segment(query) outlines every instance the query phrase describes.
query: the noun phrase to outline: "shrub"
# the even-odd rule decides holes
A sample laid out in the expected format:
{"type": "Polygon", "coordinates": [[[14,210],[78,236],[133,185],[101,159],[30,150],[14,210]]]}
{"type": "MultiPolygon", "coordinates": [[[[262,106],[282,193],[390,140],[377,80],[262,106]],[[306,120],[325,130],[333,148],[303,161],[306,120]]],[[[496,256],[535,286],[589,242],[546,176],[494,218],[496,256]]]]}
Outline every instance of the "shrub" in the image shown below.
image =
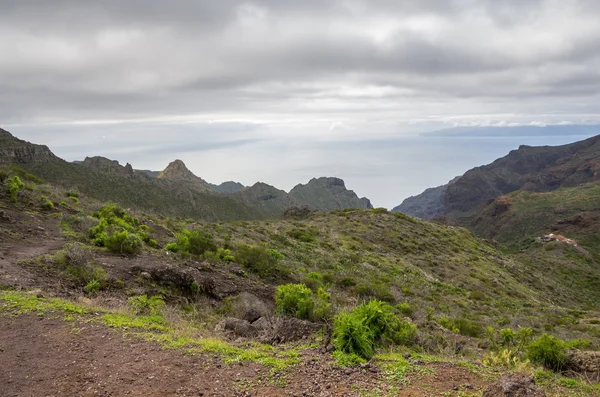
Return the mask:
{"type": "Polygon", "coordinates": [[[551,335],[543,334],[529,345],[527,352],[528,354],[528,358],[533,362],[542,365],[547,368],[556,371],[561,370],[567,363],[568,359],[566,346],[563,341],[551,335]]]}
{"type": "Polygon", "coordinates": [[[178,252],[179,248],[178,244],[174,242],[173,242],[165,245],[165,250],[173,252],[178,252]]]}
{"type": "Polygon", "coordinates": [[[455,333],[458,333],[462,335],[473,337],[480,337],[483,333],[484,330],[482,325],[474,321],[462,318],[451,319],[445,316],[438,319],[438,323],[445,328],[455,333]]]}
{"type": "Polygon", "coordinates": [[[232,254],[230,249],[222,248],[218,248],[216,254],[220,261],[221,260],[227,262],[231,262],[235,261],[235,257],[232,254]]]}
{"type": "Polygon", "coordinates": [[[375,283],[361,283],[355,286],[353,290],[358,297],[362,299],[375,299],[391,303],[392,303],[396,300],[389,289],[389,287],[383,284],[377,282],[375,283]]]}
{"type": "Polygon", "coordinates": [[[377,207],[379,208],[373,208],[371,211],[376,214],[383,214],[388,213],[388,211],[387,209],[382,207],[377,207]]]}
{"type": "Polygon", "coordinates": [[[77,200],[80,196],[80,193],[78,191],[72,190],[70,190],[66,192],[66,196],[70,198],[77,198],[77,200]]]}
{"type": "Polygon", "coordinates": [[[303,284],[286,284],[277,287],[275,297],[276,309],[278,313],[285,315],[290,315],[302,319],[308,319],[312,317],[315,306],[315,303],[313,299],[313,292],[303,284]]]}
{"type": "Polygon", "coordinates": [[[100,290],[107,284],[108,278],[107,274],[103,268],[96,266],[86,265],[80,266],[76,265],[72,265],[67,267],[67,271],[73,281],[79,285],[85,286],[94,280],[100,284],[100,290]]]}
{"type": "Polygon", "coordinates": [[[256,273],[263,275],[267,275],[277,270],[276,266],[279,259],[276,258],[270,250],[263,246],[252,246],[241,244],[237,248],[235,257],[239,263],[248,269],[256,273]]]}
{"type": "Polygon", "coordinates": [[[407,317],[411,317],[414,311],[412,307],[411,307],[409,303],[403,302],[405,303],[401,303],[396,306],[397,308],[403,315],[407,317]]]}
{"type": "Polygon", "coordinates": [[[121,231],[115,231],[109,236],[104,240],[104,244],[110,251],[123,254],[128,254],[133,255],[138,254],[141,250],[142,246],[142,242],[140,238],[135,234],[131,234],[125,230],[121,231]]]}
{"type": "Polygon", "coordinates": [[[498,352],[491,352],[485,356],[482,360],[482,364],[489,367],[498,367],[516,370],[523,370],[527,366],[528,362],[526,361],[524,362],[520,360],[517,354],[513,351],[509,349],[504,349],[498,352]]]}
{"type": "Polygon", "coordinates": [[[88,294],[93,294],[101,289],[101,285],[100,281],[93,279],[86,284],[84,288],[84,292],[88,294]]]}
{"type": "Polygon", "coordinates": [[[334,319],[333,342],[336,349],[348,354],[354,354],[367,359],[371,358],[377,345],[384,342],[405,345],[409,345],[413,343],[418,330],[414,324],[402,320],[395,314],[392,306],[384,302],[372,299],[369,303],[360,305],[350,312],[342,312],[334,319]]]}
{"type": "Polygon", "coordinates": [[[357,366],[366,362],[365,359],[355,354],[350,354],[342,352],[344,351],[337,350],[332,353],[336,366],[342,368],[352,367],[357,366]]]}
{"type": "Polygon", "coordinates": [[[136,314],[151,315],[160,315],[165,305],[165,303],[162,298],[163,297],[157,295],[149,297],[146,295],[132,296],[128,301],[132,309],[136,314]]]}
{"type": "Polygon", "coordinates": [[[24,184],[23,183],[19,177],[15,175],[11,178],[7,179],[6,183],[8,186],[11,198],[11,202],[16,203],[18,200],[18,194],[19,190],[23,188],[24,184]]]}
{"type": "Polygon", "coordinates": [[[49,211],[53,209],[54,209],[54,204],[52,201],[47,198],[43,198],[43,201],[41,206],[43,210],[45,210],[49,211]]]}
{"type": "Polygon", "coordinates": [[[327,320],[332,318],[333,314],[333,310],[331,302],[331,295],[322,288],[319,288],[316,294],[314,311],[311,319],[318,320],[327,320]]]}

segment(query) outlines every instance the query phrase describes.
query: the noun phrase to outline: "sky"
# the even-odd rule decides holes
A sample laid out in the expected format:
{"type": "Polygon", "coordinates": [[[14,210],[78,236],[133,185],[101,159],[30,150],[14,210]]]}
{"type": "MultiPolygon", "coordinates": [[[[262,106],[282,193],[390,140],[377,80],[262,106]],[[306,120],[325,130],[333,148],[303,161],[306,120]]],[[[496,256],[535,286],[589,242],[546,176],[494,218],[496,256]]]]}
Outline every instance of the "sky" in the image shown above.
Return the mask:
{"type": "Polygon", "coordinates": [[[48,145],[57,155],[72,161],[96,154],[132,164],[134,168],[159,170],[178,157],[196,174],[211,182],[237,180],[248,186],[259,180],[287,190],[316,176],[339,176],[361,196],[368,196],[375,206],[393,207],[407,197],[445,182],[475,166],[490,162],[522,144],[561,144],[589,137],[593,132],[554,134],[534,133],[503,129],[493,136],[467,136],[443,132],[452,127],[495,126],[600,125],[600,2],[595,0],[361,0],[165,1],[161,0],[99,1],[84,0],[24,1],[0,0],[0,125],[22,139],[48,145]]]}

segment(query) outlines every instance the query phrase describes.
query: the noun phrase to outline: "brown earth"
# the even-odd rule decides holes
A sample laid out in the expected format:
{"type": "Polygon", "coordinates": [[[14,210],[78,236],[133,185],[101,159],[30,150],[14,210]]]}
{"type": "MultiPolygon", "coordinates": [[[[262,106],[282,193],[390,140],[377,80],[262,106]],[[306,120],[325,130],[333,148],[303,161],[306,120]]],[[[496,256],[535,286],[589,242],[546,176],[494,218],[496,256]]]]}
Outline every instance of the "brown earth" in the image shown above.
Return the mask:
{"type": "MultiPolygon", "coordinates": [[[[22,315],[15,317],[0,317],[0,396],[249,396],[358,396],[362,393],[387,388],[379,369],[370,367],[350,370],[334,369],[327,364],[327,357],[316,349],[307,351],[301,364],[293,368],[290,373],[272,376],[266,368],[254,363],[223,364],[217,356],[208,355],[194,356],[171,350],[164,350],[152,343],[129,339],[103,326],[87,323],[72,323],[47,316],[22,315]]],[[[409,377],[409,386],[401,387],[398,396],[428,396],[459,389],[473,392],[482,388],[484,381],[476,375],[458,366],[441,362],[422,365],[431,371],[431,375],[409,377]]]]}

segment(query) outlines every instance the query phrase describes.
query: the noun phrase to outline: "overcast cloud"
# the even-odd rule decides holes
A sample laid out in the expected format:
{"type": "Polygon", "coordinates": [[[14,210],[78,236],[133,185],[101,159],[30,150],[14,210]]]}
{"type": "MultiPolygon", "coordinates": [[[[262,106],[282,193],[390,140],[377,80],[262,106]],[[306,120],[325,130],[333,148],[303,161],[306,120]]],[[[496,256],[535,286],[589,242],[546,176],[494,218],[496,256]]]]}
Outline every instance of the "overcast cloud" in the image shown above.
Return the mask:
{"type": "Polygon", "coordinates": [[[552,144],[577,140],[571,136],[558,137],[512,138],[503,141],[471,138],[477,153],[467,152],[464,139],[416,138],[417,133],[457,126],[497,125],[600,124],[600,2],[595,0],[465,0],[365,1],[351,0],[177,1],[149,0],[125,1],[18,1],[0,0],[0,125],[25,139],[50,145],[56,153],[71,161],[95,154],[130,162],[137,168],[161,169],[173,158],[182,158],[197,175],[214,182],[232,178],[249,185],[258,179],[286,189],[313,176],[334,175],[344,178],[350,188],[372,199],[375,205],[391,206],[435,183],[442,183],[476,165],[489,161],[522,143],[552,144]]]}

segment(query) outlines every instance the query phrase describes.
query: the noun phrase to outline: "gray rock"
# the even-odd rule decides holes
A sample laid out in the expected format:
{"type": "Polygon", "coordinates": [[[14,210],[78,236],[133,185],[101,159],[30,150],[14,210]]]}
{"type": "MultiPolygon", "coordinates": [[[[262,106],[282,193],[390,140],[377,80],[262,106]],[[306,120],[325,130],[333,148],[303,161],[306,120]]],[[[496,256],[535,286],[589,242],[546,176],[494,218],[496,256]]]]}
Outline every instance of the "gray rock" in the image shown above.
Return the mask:
{"type": "Polygon", "coordinates": [[[537,387],[533,378],[524,376],[514,375],[509,375],[503,377],[497,381],[487,386],[483,393],[483,397],[546,397],[546,393],[537,387]]]}

